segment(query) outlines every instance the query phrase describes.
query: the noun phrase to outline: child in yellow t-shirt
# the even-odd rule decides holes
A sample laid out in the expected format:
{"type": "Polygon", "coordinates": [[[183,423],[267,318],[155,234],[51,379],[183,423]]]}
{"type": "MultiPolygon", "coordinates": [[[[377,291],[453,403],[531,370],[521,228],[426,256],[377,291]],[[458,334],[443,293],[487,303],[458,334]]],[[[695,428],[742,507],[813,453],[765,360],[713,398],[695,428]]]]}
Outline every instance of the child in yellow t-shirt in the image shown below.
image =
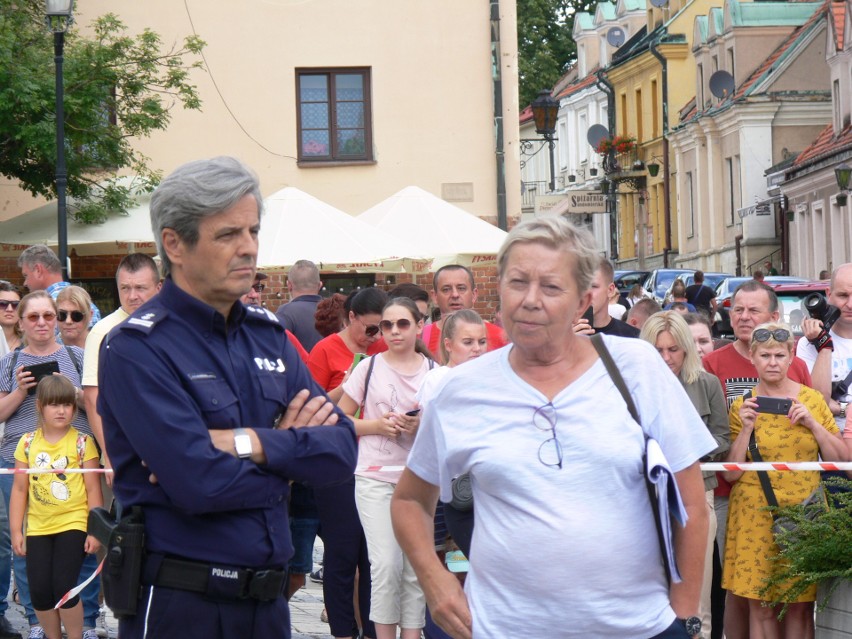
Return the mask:
{"type": "MultiPolygon", "coordinates": [[[[77,595],[68,601],[57,611],[54,606],[77,582],[85,553],[95,553],[99,547],[97,540],[86,532],[89,509],[102,505],[103,500],[99,475],[95,473],[65,473],[15,474],[9,510],[12,547],[16,554],[27,557],[27,574],[33,607],[47,639],[60,639],[63,624],[69,639],[81,639],[83,622],[82,605],[77,595]],[[24,516],[27,511],[26,540],[24,536],[24,516]]],[[[76,412],[76,389],[68,379],[60,374],[44,377],[38,384],[36,398],[39,429],[21,437],[15,452],[16,469],[62,470],[99,467],[99,456],[92,438],[81,434],[71,424],[76,412]]]]}

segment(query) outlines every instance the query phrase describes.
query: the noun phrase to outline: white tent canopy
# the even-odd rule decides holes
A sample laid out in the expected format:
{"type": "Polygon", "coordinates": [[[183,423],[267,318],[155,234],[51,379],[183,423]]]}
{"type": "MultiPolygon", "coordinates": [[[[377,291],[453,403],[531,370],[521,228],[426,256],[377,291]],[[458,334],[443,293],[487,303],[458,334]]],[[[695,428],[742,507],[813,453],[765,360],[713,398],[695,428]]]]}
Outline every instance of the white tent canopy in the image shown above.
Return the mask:
{"type": "MultiPolygon", "coordinates": [[[[67,225],[69,250],[73,248],[78,255],[120,254],[138,251],[151,252],[156,250],[151,226],[149,206],[151,194],[141,193],[136,196],[136,203],[126,214],[110,213],[105,223],[85,224],[75,221],[69,216],[67,225]]],[[[34,244],[45,244],[54,248],[58,247],[57,202],[52,202],[0,223],[0,255],[17,256],[22,250],[34,244]]],[[[69,210],[73,211],[74,201],[69,198],[69,210]]],[[[133,178],[120,178],[129,183],[133,178]]]]}
{"type": "Polygon", "coordinates": [[[413,244],[419,252],[433,257],[432,271],[444,265],[454,263],[466,265],[490,265],[496,263],[496,255],[506,236],[506,232],[472,214],[461,209],[416,186],[409,186],[362,213],[357,219],[365,222],[380,230],[413,244]]]}
{"type": "Polygon", "coordinates": [[[312,260],[324,272],[428,272],[429,258],[425,259],[407,242],[375,228],[294,187],[287,187],[266,198],[264,202],[265,212],[261,222],[260,245],[257,264],[259,268],[287,268],[300,259],[312,260]]]}

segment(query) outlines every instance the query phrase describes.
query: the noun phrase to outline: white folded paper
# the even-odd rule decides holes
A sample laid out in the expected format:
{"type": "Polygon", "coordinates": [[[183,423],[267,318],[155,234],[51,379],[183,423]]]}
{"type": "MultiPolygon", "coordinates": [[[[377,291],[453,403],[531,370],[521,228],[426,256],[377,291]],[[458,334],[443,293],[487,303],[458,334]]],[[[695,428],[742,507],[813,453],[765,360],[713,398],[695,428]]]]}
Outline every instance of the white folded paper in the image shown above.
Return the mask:
{"type": "Polygon", "coordinates": [[[682,579],[677,568],[673,543],[672,518],[676,519],[681,526],[685,526],[688,517],[679,492],[676,481],[662,450],[656,440],[649,438],[647,442],[647,471],[649,481],[655,486],[661,526],[666,552],[665,560],[668,564],[672,577],[673,582],[680,583],[682,579]]]}

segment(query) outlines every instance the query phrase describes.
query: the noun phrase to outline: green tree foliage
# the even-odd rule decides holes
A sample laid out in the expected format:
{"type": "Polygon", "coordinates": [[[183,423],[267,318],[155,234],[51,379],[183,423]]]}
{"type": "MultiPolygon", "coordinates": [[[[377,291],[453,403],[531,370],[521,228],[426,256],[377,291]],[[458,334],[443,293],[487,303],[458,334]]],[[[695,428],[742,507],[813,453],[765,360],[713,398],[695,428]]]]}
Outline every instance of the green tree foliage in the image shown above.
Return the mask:
{"type": "MultiPolygon", "coordinates": [[[[140,176],[145,189],[154,187],[160,176],[148,167],[148,159],[133,148],[131,139],[150,135],[153,131],[167,129],[171,109],[178,104],[189,109],[200,109],[200,99],[189,79],[190,69],[201,68],[200,54],[205,42],[196,37],[187,37],[182,44],[165,48],[159,36],[148,29],[135,36],[127,35],[125,26],[111,13],[95,19],[90,37],[83,36],[72,26],[66,34],[64,64],[64,99],[68,195],[81,203],[70,212],[78,220],[95,223],[105,219],[107,211],[125,211],[132,203],[132,189],[110,180],[118,169],[129,169],[140,176]]],[[[35,195],[55,197],[56,126],[53,36],[46,26],[42,3],[29,0],[0,0],[0,174],[19,181],[21,187],[35,195]]]]}
{"type": "Polygon", "coordinates": [[[572,34],[575,12],[591,10],[598,3],[587,0],[517,0],[518,43],[519,59],[519,104],[522,109],[530,104],[541,89],[552,88],[563,73],[567,65],[576,58],[576,45],[572,38],[572,34]]]}

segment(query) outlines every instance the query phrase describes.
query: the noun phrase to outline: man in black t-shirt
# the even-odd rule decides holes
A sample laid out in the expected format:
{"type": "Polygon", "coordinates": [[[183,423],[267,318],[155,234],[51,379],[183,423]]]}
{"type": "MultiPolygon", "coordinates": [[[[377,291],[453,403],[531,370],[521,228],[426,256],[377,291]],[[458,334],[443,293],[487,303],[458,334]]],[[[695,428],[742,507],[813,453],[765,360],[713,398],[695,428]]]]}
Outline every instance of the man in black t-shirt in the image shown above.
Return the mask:
{"type": "Polygon", "coordinates": [[[694,284],[686,288],[686,299],[700,312],[702,312],[712,320],[716,311],[716,294],[714,290],[704,284],[704,275],[703,271],[699,270],[694,273],[694,284]]]}
{"type": "Polygon", "coordinates": [[[591,305],[594,315],[591,323],[585,318],[579,319],[574,325],[575,333],[591,335],[597,333],[629,337],[638,337],[640,333],[638,329],[622,321],[612,318],[609,313],[609,297],[615,289],[614,280],[614,268],[609,260],[602,259],[601,264],[597,270],[591,284],[592,300],[591,305]]]}

